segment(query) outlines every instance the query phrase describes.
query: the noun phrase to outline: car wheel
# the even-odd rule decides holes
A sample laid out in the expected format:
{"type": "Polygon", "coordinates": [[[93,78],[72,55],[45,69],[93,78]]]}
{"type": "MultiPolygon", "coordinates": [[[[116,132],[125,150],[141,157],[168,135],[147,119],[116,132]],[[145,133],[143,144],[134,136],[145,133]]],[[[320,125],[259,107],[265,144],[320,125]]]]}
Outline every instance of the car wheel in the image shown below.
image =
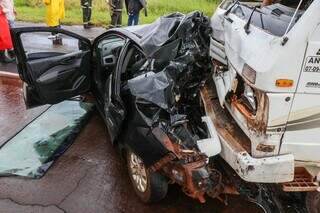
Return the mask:
{"type": "Polygon", "coordinates": [[[164,176],[157,172],[152,172],[147,170],[141,158],[131,151],[127,151],[126,160],[127,160],[128,172],[133,186],[136,193],[141,200],[146,203],[156,202],[161,200],[166,196],[168,188],[168,182],[164,176]]]}
{"type": "Polygon", "coordinates": [[[306,196],[306,206],[309,213],[320,213],[320,193],[318,192],[308,192],[306,196]]]}

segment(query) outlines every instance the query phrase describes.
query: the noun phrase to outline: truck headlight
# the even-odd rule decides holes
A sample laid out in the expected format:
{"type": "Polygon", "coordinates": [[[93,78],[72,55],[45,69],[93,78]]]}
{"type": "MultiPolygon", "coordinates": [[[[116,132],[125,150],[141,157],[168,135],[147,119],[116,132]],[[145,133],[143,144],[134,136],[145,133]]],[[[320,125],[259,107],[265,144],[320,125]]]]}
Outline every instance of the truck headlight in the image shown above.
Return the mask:
{"type": "Polygon", "coordinates": [[[255,95],[253,90],[249,85],[245,84],[244,87],[244,96],[249,104],[255,112],[257,109],[257,107],[255,95]]]}
{"type": "Polygon", "coordinates": [[[255,84],[256,80],[256,71],[247,64],[245,64],[242,71],[242,74],[250,83],[255,84]]]}

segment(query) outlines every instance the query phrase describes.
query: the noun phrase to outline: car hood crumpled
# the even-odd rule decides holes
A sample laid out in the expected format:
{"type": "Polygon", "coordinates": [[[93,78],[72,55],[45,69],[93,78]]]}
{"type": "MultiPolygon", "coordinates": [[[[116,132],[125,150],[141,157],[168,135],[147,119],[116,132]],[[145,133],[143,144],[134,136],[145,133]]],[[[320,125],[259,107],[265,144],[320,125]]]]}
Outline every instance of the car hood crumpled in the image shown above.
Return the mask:
{"type": "Polygon", "coordinates": [[[176,13],[160,18],[154,23],[130,32],[140,35],[141,41],[139,45],[147,57],[146,61],[134,76],[134,77],[127,81],[127,87],[130,92],[130,97],[125,97],[126,106],[128,106],[126,120],[124,125],[127,132],[120,135],[125,135],[126,139],[124,141],[143,159],[145,164],[149,166],[155,163],[170,151],[165,142],[165,138],[169,138],[173,141],[180,143],[182,149],[188,149],[200,153],[197,147],[196,140],[207,137],[201,118],[200,88],[204,80],[208,78],[211,68],[209,56],[209,36],[211,31],[208,18],[199,12],[194,12],[186,15],[176,13]]]}
{"type": "Polygon", "coordinates": [[[153,57],[154,54],[166,44],[179,38],[190,36],[185,34],[187,31],[194,27],[194,24],[201,25],[208,25],[209,21],[207,18],[204,20],[199,20],[204,17],[200,12],[196,11],[186,15],[178,12],[165,16],[160,17],[154,22],[150,24],[134,27],[130,27],[124,28],[129,31],[139,38],[139,45],[143,50],[147,57],[153,57]]]}

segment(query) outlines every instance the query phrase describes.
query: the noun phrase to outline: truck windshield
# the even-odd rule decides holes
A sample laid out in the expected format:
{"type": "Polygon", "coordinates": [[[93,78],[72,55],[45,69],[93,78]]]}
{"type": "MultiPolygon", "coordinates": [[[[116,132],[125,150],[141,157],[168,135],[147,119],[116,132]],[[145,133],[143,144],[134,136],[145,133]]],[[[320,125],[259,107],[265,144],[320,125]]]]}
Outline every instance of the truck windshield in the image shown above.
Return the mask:
{"type": "MultiPolygon", "coordinates": [[[[253,15],[251,20],[251,24],[262,29],[267,32],[271,34],[279,37],[284,35],[287,31],[291,29],[304,13],[305,11],[312,2],[312,0],[303,0],[300,6],[300,0],[284,0],[279,3],[273,4],[260,8],[256,9],[253,15]],[[297,10],[298,6],[300,8],[297,10]]],[[[247,21],[249,18],[253,10],[252,3],[248,4],[245,2],[241,2],[233,8],[231,12],[241,18],[247,21]]]]}

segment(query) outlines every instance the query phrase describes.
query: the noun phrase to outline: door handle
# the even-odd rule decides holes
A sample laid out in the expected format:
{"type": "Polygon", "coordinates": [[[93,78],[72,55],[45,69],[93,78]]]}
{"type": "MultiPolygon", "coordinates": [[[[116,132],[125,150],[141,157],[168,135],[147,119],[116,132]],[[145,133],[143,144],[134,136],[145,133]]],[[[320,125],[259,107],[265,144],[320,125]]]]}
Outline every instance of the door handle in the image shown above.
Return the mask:
{"type": "Polygon", "coordinates": [[[70,64],[74,62],[75,59],[76,61],[77,57],[75,56],[72,56],[68,57],[60,61],[61,66],[62,65],[66,65],[70,64]]]}

